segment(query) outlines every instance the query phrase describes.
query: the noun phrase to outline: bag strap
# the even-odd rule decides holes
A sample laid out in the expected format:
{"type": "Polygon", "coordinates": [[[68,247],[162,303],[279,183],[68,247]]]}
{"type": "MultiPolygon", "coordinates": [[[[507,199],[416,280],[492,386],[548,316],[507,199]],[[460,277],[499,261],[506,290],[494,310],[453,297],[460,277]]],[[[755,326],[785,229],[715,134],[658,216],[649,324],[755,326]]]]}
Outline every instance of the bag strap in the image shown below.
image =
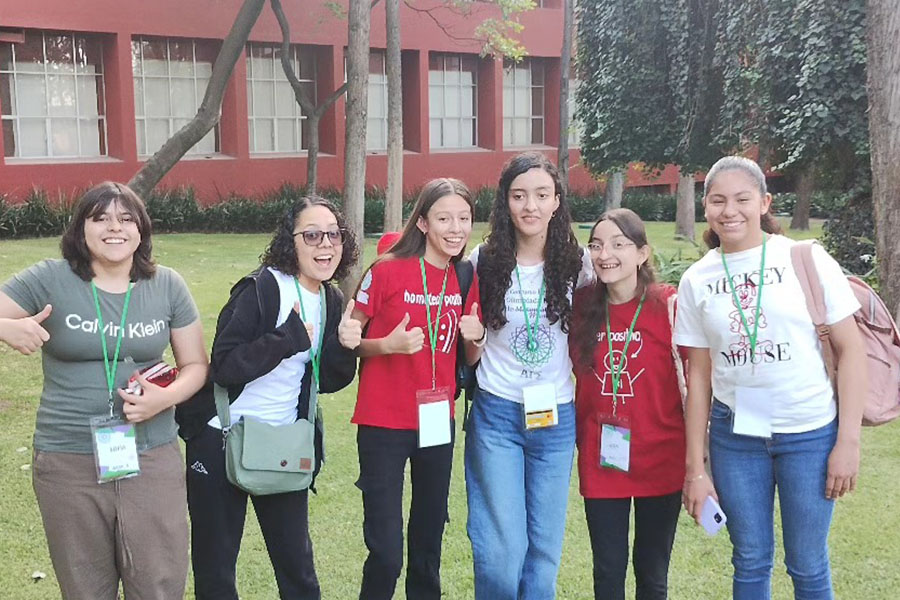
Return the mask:
{"type": "Polygon", "coordinates": [[[833,384],[836,380],[835,365],[835,359],[830,337],[830,327],[825,323],[827,311],[824,296],[824,290],[812,256],[812,246],[818,243],[814,240],[807,242],[796,242],[791,248],[791,257],[793,268],[803,290],[808,311],[821,343],[822,353],[827,373],[833,384]]]}
{"type": "Polygon", "coordinates": [[[227,389],[213,382],[214,395],[217,415],[223,432],[227,432],[231,425],[230,418],[230,404],[227,389]]]}
{"type": "MultiPolygon", "coordinates": [[[[474,268],[471,262],[466,259],[461,259],[456,263],[455,268],[456,275],[462,299],[462,309],[464,311],[467,299],[467,296],[474,278],[474,268]]],[[[464,344],[458,341],[457,346],[457,351],[456,362],[458,370],[461,365],[465,365],[466,358],[464,344]]],[[[465,397],[463,421],[464,430],[468,421],[470,406],[470,400],[468,390],[462,390],[465,397]]]]}
{"type": "Polygon", "coordinates": [[[675,319],[677,295],[672,293],[667,300],[667,309],[671,335],[671,351],[676,371],[676,376],[681,397],[683,410],[685,408],[687,397],[687,391],[686,378],[684,366],[678,347],[675,341],[675,319]]]}

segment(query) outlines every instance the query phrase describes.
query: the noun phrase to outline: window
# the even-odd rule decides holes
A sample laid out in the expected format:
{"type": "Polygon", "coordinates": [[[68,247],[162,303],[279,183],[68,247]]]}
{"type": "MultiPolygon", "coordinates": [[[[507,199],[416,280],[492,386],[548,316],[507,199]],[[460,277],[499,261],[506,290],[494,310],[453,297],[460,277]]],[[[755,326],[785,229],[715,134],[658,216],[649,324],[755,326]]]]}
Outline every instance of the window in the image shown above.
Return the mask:
{"type": "Polygon", "coordinates": [[[368,150],[379,151],[387,150],[387,128],[388,124],[387,113],[388,100],[386,70],[386,62],[385,51],[370,49],[369,60],[369,72],[366,146],[368,150]]]}
{"type": "MultiPolygon", "coordinates": [[[[138,37],[132,41],[132,59],[135,94],[135,111],[138,154],[144,156],[152,155],[176,132],[195,116],[205,93],[211,73],[217,50],[211,43],[174,39],[138,37]]],[[[189,155],[211,154],[219,151],[219,124],[188,151],[189,155]]]]}
{"type": "MultiPolygon", "coordinates": [[[[307,148],[306,118],[295,98],[293,89],[285,76],[281,62],[281,47],[261,44],[250,44],[247,53],[249,134],[251,153],[269,153],[273,152],[296,153],[307,148]]],[[[315,54],[312,48],[291,46],[291,57],[294,73],[308,92],[311,99],[316,103],[315,64],[315,54]]]]}
{"type": "Polygon", "coordinates": [[[457,148],[474,147],[476,143],[477,60],[475,56],[431,53],[429,61],[429,93],[430,147],[435,148],[457,148]]]}
{"type": "Polygon", "coordinates": [[[524,59],[518,63],[507,62],[504,67],[503,94],[503,133],[505,146],[526,146],[544,143],[544,72],[543,63],[537,59],[524,59]]]}
{"type": "Polygon", "coordinates": [[[581,122],[575,118],[577,107],[577,92],[580,84],[579,80],[570,77],[569,82],[568,108],[569,116],[569,127],[568,142],[570,147],[580,147],[581,142],[582,126],[581,122]]]}
{"type": "Polygon", "coordinates": [[[104,85],[101,40],[95,37],[35,31],[26,32],[22,43],[0,43],[0,115],[6,157],[29,158],[97,157],[107,155],[104,85]]]}

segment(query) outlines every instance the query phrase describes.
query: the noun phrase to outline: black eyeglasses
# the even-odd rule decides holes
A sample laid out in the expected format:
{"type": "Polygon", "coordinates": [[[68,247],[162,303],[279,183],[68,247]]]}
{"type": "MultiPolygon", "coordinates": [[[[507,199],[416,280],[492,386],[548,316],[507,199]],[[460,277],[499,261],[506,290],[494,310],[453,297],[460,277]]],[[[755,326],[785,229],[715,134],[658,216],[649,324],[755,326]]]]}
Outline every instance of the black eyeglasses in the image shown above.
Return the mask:
{"type": "Polygon", "coordinates": [[[326,231],[314,230],[309,230],[294,232],[292,236],[302,235],[305,244],[312,246],[320,246],[324,237],[327,236],[332,245],[338,246],[343,244],[345,235],[347,230],[343,228],[326,231]]]}

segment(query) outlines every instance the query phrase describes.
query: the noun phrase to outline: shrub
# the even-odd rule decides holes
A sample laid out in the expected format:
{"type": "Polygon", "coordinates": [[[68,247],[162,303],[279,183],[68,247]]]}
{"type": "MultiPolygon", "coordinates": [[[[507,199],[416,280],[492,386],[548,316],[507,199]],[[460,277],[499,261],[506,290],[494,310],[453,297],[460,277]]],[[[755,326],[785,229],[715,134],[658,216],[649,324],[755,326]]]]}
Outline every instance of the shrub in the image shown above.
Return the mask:
{"type": "Polygon", "coordinates": [[[22,204],[10,205],[5,198],[0,199],[0,238],[16,238],[50,236],[60,235],[65,228],[71,216],[71,205],[64,196],[60,196],[59,201],[54,203],[48,201],[47,193],[43,190],[33,189],[22,204]]]}
{"type": "MultiPolygon", "coordinates": [[[[847,195],[839,191],[833,190],[821,190],[813,193],[810,204],[810,218],[829,218],[841,210],[847,204],[847,195]]],[[[793,192],[773,194],[773,206],[776,214],[787,216],[792,215],[797,201],[797,195],[793,192]]]]}
{"type": "Polygon", "coordinates": [[[870,189],[855,193],[835,215],[824,224],[822,241],[829,254],[838,261],[843,268],[866,279],[871,284],[875,283],[876,276],[875,272],[874,215],[870,189]]]}

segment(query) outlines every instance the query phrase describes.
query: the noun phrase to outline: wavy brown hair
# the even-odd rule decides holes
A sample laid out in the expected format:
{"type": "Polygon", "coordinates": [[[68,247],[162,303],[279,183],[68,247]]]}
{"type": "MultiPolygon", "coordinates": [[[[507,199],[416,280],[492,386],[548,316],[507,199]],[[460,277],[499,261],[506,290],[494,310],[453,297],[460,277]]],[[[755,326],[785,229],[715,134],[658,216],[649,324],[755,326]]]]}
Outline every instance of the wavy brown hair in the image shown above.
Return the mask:
{"type": "MultiPolygon", "coordinates": [[[[734,170],[740,171],[751,177],[756,184],[761,197],[765,197],[767,193],[767,187],[764,173],[757,163],[747,158],[739,156],[727,156],[718,160],[707,173],[704,182],[704,206],[711,187],[716,177],[721,173],[734,170]]],[[[772,214],[771,204],[769,211],[759,217],[762,231],[771,234],[781,234],[783,229],[772,214]]],[[[709,226],[703,233],[703,240],[711,250],[717,248],[721,245],[719,237],[709,226]]]]}
{"type": "Polygon", "coordinates": [[[568,332],[572,309],[568,294],[576,283],[582,264],[582,251],[572,230],[569,206],[555,166],[542,153],[528,152],[517,155],[508,161],[501,172],[497,192],[490,215],[490,232],[478,254],[478,272],[484,324],[494,329],[499,329],[507,323],[505,311],[505,295],[511,284],[513,272],[516,266],[516,235],[509,208],[509,189],[516,177],[532,169],[541,169],[551,176],[560,204],[549,221],[544,253],[544,278],[546,285],[546,316],[551,324],[561,322],[562,331],[568,332]]]}
{"type": "Polygon", "coordinates": [[[106,211],[107,207],[114,202],[118,203],[123,210],[131,214],[136,223],[141,240],[134,254],[130,275],[132,281],[151,278],[155,274],[156,266],[152,256],[152,224],[143,202],[131,188],[124,184],[107,181],[92,187],[77,201],[73,208],[73,214],[60,240],[61,253],[75,273],[84,281],[90,281],[95,275],[92,266],[92,257],[85,240],[84,225],[87,219],[92,219],[106,211]]]}
{"type": "MultiPolygon", "coordinates": [[[[607,315],[607,303],[608,297],[607,286],[598,278],[588,288],[581,290],[577,297],[576,317],[572,333],[573,345],[576,364],[586,368],[591,367],[598,334],[605,326],[607,315]]],[[[618,227],[626,238],[635,244],[638,249],[649,246],[644,223],[637,214],[625,207],[606,211],[592,227],[589,239],[593,239],[596,228],[601,222],[610,221],[618,227]]],[[[651,257],[638,268],[636,295],[648,293],[644,304],[661,301],[660,295],[654,293],[656,278],[651,257]]]]}
{"type": "Polygon", "coordinates": [[[295,243],[294,229],[298,218],[305,209],[314,206],[322,206],[326,208],[335,216],[339,228],[344,229],[344,238],[341,259],[333,275],[331,280],[341,280],[346,276],[359,257],[359,247],[354,232],[348,228],[342,213],[328,200],[318,196],[304,196],[299,199],[285,211],[269,244],[260,259],[262,265],[274,268],[287,275],[296,275],[299,270],[299,265],[295,243]]]}

